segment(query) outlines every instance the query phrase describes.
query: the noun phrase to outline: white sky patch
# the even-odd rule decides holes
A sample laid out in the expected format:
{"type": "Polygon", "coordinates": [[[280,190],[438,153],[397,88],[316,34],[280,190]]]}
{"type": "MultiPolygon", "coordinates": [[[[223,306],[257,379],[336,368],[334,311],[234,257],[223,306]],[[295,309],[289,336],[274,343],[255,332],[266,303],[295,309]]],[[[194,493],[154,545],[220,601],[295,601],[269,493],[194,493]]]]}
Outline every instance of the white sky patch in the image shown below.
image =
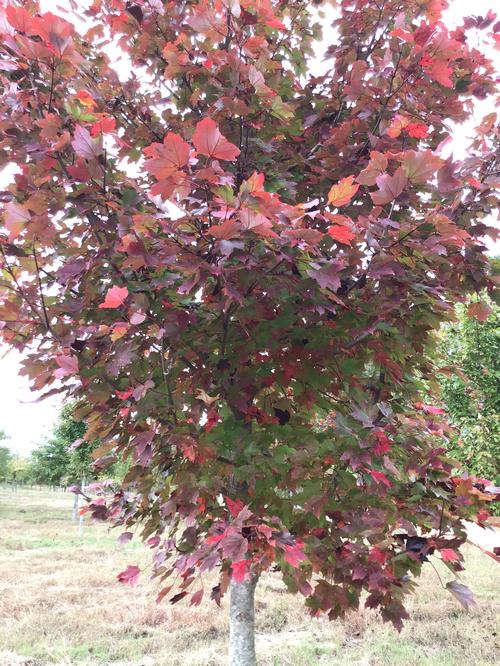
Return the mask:
{"type": "MultiPolygon", "coordinates": [[[[0,429],[4,429],[10,438],[8,444],[12,451],[22,456],[26,455],[49,436],[60,406],[60,399],[53,397],[38,403],[32,402],[37,399],[37,394],[31,391],[27,379],[19,375],[21,357],[17,352],[11,351],[5,356],[0,356],[0,429]]],[[[444,21],[450,27],[455,27],[461,23],[464,16],[473,15],[486,15],[492,4],[491,0],[451,0],[449,9],[445,12],[444,21]]],[[[449,150],[453,152],[455,159],[462,159],[466,153],[466,148],[481,117],[494,110],[493,102],[477,103],[474,119],[461,128],[455,135],[449,150]]],[[[70,17],[69,12],[63,8],[58,0],[42,0],[41,5],[43,11],[50,11],[74,22],[79,32],[84,32],[89,26],[89,20],[83,16],[70,17]]],[[[121,52],[114,65],[121,80],[125,80],[130,76],[131,66],[126,54],[121,52]]],[[[327,45],[334,41],[330,25],[336,14],[334,10],[325,3],[323,9],[327,15],[324,21],[324,32],[329,36],[327,45]]],[[[312,70],[319,73],[327,69],[330,63],[321,62],[325,49],[319,44],[316,50],[316,58],[312,64],[312,70]]],[[[0,189],[4,189],[18,168],[8,166],[0,174],[0,189]]],[[[498,52],[486,48],[481,43],[477,45],[498,63],[500,59],[498,52]]],[[[182,215],[182,211],[173,205],[169,211],[173,219],[182,215]]],[[[118,50],[111,44],[104,50],[111,56],[116,56],[118,50]]],[[[78,4],[84,10],[91,4],[90,0],[84,0],[78,4]]],[[[5,348],[0,349],[0,354],[5,353],[5,348]]],[[[492,244],[489,250],[495,251],[492,244]]]]}
{"type": "Polygon", "coordinates": [[[0,429],[4,429],[9,439],[6,443],[14,453],[22,456],[26,455],[49,436],[61,404],[59,399],[52,397],[38,403],[34,402],[38,395],[30,390],[27,378],[19,375],[20,365],[22,358],[17,351],[9,351],[7,355],[0,359],[0,429]]]}

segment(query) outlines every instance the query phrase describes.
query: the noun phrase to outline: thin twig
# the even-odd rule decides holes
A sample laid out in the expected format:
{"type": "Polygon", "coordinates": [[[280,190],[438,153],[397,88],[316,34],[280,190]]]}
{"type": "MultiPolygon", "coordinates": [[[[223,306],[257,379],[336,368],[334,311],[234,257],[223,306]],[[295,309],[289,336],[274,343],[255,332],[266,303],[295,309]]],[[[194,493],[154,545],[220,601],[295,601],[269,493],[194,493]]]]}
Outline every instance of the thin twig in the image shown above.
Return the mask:
{"type": "Polygon", "coordinates": [[[35,266],[36,268],[37,280],[40,296],[43,311],[47,330],[54,334],[49,320],[47,309],[44,296],[43,291],[42,283],[40,275],[40,270],[36,250],[34,245],[33,247],[33,254],[35,266]]]}

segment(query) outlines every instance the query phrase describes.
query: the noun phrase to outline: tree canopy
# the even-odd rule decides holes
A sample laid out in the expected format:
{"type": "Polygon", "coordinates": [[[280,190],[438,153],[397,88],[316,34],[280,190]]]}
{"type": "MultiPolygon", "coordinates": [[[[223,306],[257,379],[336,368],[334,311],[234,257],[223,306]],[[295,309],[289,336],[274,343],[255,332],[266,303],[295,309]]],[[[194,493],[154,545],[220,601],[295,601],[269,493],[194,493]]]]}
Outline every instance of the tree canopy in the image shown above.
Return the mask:
{"type": "MultiPolygon", "coordinates": [[[[40,11],[37,1],[5,6],[1,49],[0,162],[18,167],[13,182],[2,195],[0,314],[2,339],[25,354],[23,372],[45,396],[62,391],[81,401],[75,417],[87,421],[86,441],[100,440],[98,466],[127,458],[132,463],[121,488],[111,499],[92,502],[93,515],[131,528],[137,525],[154,552],[154,572],[162,582],[161,598],[198,604],[205,590],[199,576],[215,568],[221,575],[210,595],[218,602],[232,580],[239,583],[277,565],[290,591],[302,593],[311,612],[337,618],[364,601],[399,627],[407,614],[402,603],[428,555],[435,550],[456,570],[465,534],[461,518],[485,520],[484,493],[467,474],[455,478],[445,452],[440,410],[421,401],[437,367],[427,353],[435,331],[467,293],[493,290],[483,238],[493,232],[486,217],[496,200],[498,141],[494,112],[479,124],[462,163],[444,154],[453,126],[469,121],[475,102],[494,96],[494,70],[476,44],[490,40],[495,16],[471,17],[451,32],[440,19],[447,0],[341,0],[338,18],[323,33],[315,12],[324,3],[300,0],[94,1],[86,13],[89,28],[82,37],[65,18],[40,11]],[[316,46],[326,44],[326,59],[320,74],[310,68],[316,46]],[[335,416],[318,432],[317,419],[333,411],[335,416]],[[122,54],[126,65],[119,70],[110,52],[122,54]]],[[[471,598],[462,584],[452,581],[448,587],[466,607],[471,598]]],[[[140,570],[131,564],[120,579],[133,584],[140,570]]]]}
{"type": "Polygon", "coordinates": [[[451,439],[450,453],[477,476],[493,480],[497,486],[500,482],[500,307],[492,302],[487,303],[483,296],[480,319],[468,317],[468,312],[477,308],[477,301],[457,306],[457,321],[446,325],[440,344],[450,367],[458,367],[459,372],[443,375],[440,380],[443,391],[442,397],[451,423],[457,428],[457,432],[451,439]]]}
{"type": "Polygon", "coordinates": [[[5,481],[9,474],[9,467],[12,456],[10,449],[6,446],[1,443],[7,439],[6,433],[2,430],[0,430],[0,481],[5,481]]]}
{"type": "Polygon", "coordinates": [[[62,485],[79,484],[83,478],[89,480],[94,478],[93,461],[91,454],[93,444],[81,440],[87,429],[83,422],[74,420],[74,414],[75,405],[71,402],[62,407],[56,424],[49,438],[32,452],[29,464],[30,469],[29,474],[31,480],[36,483],[52,485],[62,485]]]}

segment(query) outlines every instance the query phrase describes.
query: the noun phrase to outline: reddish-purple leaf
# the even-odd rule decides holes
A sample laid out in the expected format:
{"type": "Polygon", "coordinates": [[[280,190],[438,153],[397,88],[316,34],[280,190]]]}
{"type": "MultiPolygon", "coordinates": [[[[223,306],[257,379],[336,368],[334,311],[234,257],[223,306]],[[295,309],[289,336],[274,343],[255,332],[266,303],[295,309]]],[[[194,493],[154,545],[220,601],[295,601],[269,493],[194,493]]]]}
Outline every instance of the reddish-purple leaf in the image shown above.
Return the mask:
{"type": "Polygon", "coordinates": [[[98,158],[103,152],[103,147],[102,136],[92,137],[87,129],[79,125],[77,125],[75,129],[72,145],[75,151],[78,156],[88,160],[93,160],[98,158]]]}
{"type": "Polygon", "coordinates": [[[170,593],[174,586],[170,585],[162,589],[157,596],[156,601],[156,603],[160,603],[164,598],[166,596],[170,593]]]}
{"type": "Polygon", "coordinates": [[[378,484],[382,484],[388,488],[392,487],[392,484],[385,474],[379,471],[375,470],[370,470],[369,468],[368,472],[376,483],[378,484]]]}
{"type": "Polygon", "coordinates": [[[118,543],[122,545],[123,545],[129,542],[133,537],[133,533],[131,532],[123,532],[118,538],[118,543]]]}
{"type": "Polygon", "coordinates": [[[433,405],[430,405],[424,404],[420,402],[416,402],[415,404],[415,408],[423,411],[430,414],[437,415],[441,415],[446,413],[446,411],[442,408],[437,407],[433,405]]]}
{"type": "Polygon", "coordinates": [[[234,561],[239,561],[245,558],[245,556],[248,550],[248,541],[240,533],[234,532],[230,532],[220,541],[220,545],[222,548],[223,556],[234,561]]]}
{"type": "Polygon", "coordinates": [[[321,288],[330,290],[335,293],[339,288],[341,284],[340,273],[341,267],[336,262],[332,262],[329,264],[325,264],[317,269],[314,265],[307,271],[309,276],[313,278],[318,283],[321,288]]]}
{"type": "Polygon", "coordinates": [[[134,565],[129,565],[126,569],[117,575],[118,581],[125,584],[130,586],[134,586],[137,584],[140,572],[139,566],[134,565]]]}
{"type": "Polygon", "coordinates": [[[461,185],[460,179],[456,177],[457,170],[451,159],[447,159],[438,171],[437,176],[438,188],[441,193],[445,193],[453,191],[459,188],[461,185]]]}
{"type": "Polygon", "coordinates": [[[407,185],[408,179],[403,169],[400,166],[392,176],[386,173],[377,176],[376,183],[379,189],[375,192],[371,192],[370,195],[375,205],[383,205],[394,200],[400,195],[407,185]]]}
{"type": "Polygon", "coordinates": [[[56,363],[58,364],[59,368],[54,371],[54,376],[58,379],[60,379],[67,376],[71,376],[78,373],[79,368],[78,363],[78,359],[75,355],[56,356],[56,363]]]}
{"type": "Polygon", "coordinates": [[[133,440],[133,447],[134,445],[137,463],[143,467],[147,467],[151,461],[152,453],[151,444],[155,434],[153,431],[146,431],[137,435],[133,440]]]}
{"type": "Polygon", "coordinates": [[[204,591],[202,587],[201,589],[192,594],[190,601],[190,605],[193,606],[199,606],[202,600],[204,593],[204,591]]]}

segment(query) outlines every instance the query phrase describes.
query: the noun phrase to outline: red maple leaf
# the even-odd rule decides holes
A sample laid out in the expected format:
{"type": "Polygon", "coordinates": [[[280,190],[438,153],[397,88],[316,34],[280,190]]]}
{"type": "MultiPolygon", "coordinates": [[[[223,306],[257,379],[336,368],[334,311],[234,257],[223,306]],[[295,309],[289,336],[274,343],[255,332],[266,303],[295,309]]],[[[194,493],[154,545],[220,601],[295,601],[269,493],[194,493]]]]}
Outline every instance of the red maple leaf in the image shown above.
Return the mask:
{"type": "Polygon", "coordinates": [[[392,484],[385,474],[376,470],[368,470],[370,469],[366,470],[372,477],[374,481],[378,484],[382,484],[389,488],[392,487],[392,484]]]}
{"type": "Polygon", "coordinates": [[[377,440],[376,444],[373,448],[374,453],[377,455],[384,455],[385,453],[389,452],[391,447],[391,443],[388,437],[383,430],[377,430],[374,434],[377,440]]]}
{"type": "Polygon", "coordinates": [[[229,218],[220,224],[213,225],[208,228],[207,233],[219,240],[228,240],[235,237],[239,235],[240,231],[240,227],[236,221],[229,218]]]}
{"type": "Polygon", "coordinates": [[[439,551],[443,560],[449,562],[456,562],[461,560],[460,556],[455,550],[447,548],[444,548],[439,551]]]}
{"type": "Polygon", "coordinates": [[[303,553],[303,547],[302,543],[297,542],[293,545],[289,545],[285,546],[285,551],[284,558],[286,562],[295,568],[299,567],[300,563],[307,560],[307,556],[303,553]]]}
{"type": "Polygon", "coordinates": [[[81,89],[76,95],[76,97],[82,105],[86,107],[90,110],[97,106],[96,102],[88,91],[81,89]]]}
{"type": "Polygon", "coordinates": [[[9,4],[4,10],[9,24],[18,31],[24,33],[29,33],[33,27],[33,22],[32,17],[24,7],[16,7],[9,4]]]}
{"type": "Polygon", "coordinates": [[[159,180],[167,179],[188,163],[191,149],[189,144],[185,141],[179,135],[172,132],[168,132],[164,139],[162,144],[158,143],[153,143],[144,149],[144,153],[149,159],[145,160],[144,168],[159,180]]]}
{"type": "Polygon", "coordinates": [[[195,592],[191,597],[190,602],[190,606],[199,606],[202,600],[204,592],[203,588],[201,588],[201,589],[195,592]]]}
{"type": "Polygon", "coordinates": [[[428,181],[433,178],[435,173],[442,165],[443,161],[440,157],[436,155],[430,150],[421,151],[409,150],[404,152],[402,163],[402,168],[408,179],[412,183],[423,183],[428,181]]]}
{"type": "Polygon", "coordinates": [[[411,123],[407,126],[406,130],[409,136],[413,138],[424,138],[427,136],[429,129],[426,124],[420,123],[411,123]]]}
{"type": "Polygon", "coordinates": [[[5,225],[10,232],[9,239],[11,241],[18,237],[26,226],[31,220],[31,213],[27,208],[19,204],[10,201],[5,207],[6,214],[5,225]]]}
{"type": "Polygon", "coordinates": [[[351,245],[351,240],[355,237],[355,233],[352,232],[348,227],[344,226],[333,225],[329,227],[329,228],[327,233],[335,240],[343,244],[351,245]]]}
{"type": "Polygon", "coordinates": [[[120,307],[124,302],[128,295],[128,289],[125,287],[122,288],[117,286],[112,286],[107,292],[105,299],[99,306],[100,309],[112,309],[120,307]]]}
{"type": "Polygon", "coordinates": [[[468,177],[470,178],[467,178],[467,183],[476,189],[481,189],[482,185],[480,181],[477,179],[472,177],[468,177]]]}
{"type": "Polygon", "coordinates": [[[225,497],[225,500],[230,512],[231,516],[234,518],[236,518],[244,507],[244,503],[239,499],[234,501],[228,497],[225,497]]]}
{"type": "Polygon", "coordinates": [[[370,551],[368,557],[368,561],[377,563],[383,565],[389,559],[391,555],[390,553],[379,548],[375,546],[370,551]]]}
{"type": "Polygon", "coordinates": [[[230,161],[234,160],[240,153],[239,148],[227,140],[221,133],[218,128],[216,123],[210,118],[206,118],[197,123],[195,131],[193,135],[193,142],[198,152],[199,153],[215,159],[220,159],[230,161]]]}
{"type": "Polygon", "coordinates": [[[236,562],[231,563],[232,577],[236,582],[240,583],[244,581],[246,577],[248,571],[249,565],[249,560],[244,559],[236,562]]]}
{"type": "Polygon", "coordinates": [[[207,420],[204,427],[206,432],[210,432],[220,421],[220,417],[217,408],[213,408],[208,411],[207,420]]]}
{"type": "Polygon", "coordinates": [[[102,118],[92,125],[91,131],[90,133],[93,138],[101,134],[112,132],[116,127],[116,121],[114,117],[108,116],[103,116],[102,118]]]}
{"type": "Polygon", "coordinates": [[[420,64],[428,76],[444,86],[451,88],[453,87],[453,83],[451,79],[452,69],[449,65],[448,61],[438,60],[432,57],[428,54],[425,54],[420,61],[420,64]]]}
{"type": "Polygon", "coordinates": [[[133,393],[133,389],[129,389],[131,390],[123,391],[115,390],[116,395],[122,400],[125,400],[129,398],[133,393]]]}

